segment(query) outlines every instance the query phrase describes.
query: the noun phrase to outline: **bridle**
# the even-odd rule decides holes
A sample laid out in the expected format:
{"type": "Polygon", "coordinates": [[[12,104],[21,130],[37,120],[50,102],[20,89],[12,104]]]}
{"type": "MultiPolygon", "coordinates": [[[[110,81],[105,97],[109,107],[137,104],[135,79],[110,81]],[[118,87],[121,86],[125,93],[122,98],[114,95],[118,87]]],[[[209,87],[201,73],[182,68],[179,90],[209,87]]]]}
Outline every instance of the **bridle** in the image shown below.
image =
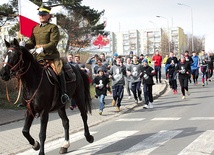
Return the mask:
{"type": "MultiPolygon", "coordinates": [[[[2,62],[5,64],[9,66],[10,68],[11,66],[10,73],[10,78],[15,77],[15,78],[20,79],[20,77],[26,73],[27,73],[27,72],[29,69],[31,65],[31,62],[29,62],[28,66],[23,66],[24,64],[23,57],[23,53],[19,50],[17,51],[20,53],[19,57],[19,61],[13,66],[7,62],[2,62]],[[27,69],[24,71],[23,71],[26,67],[27,69]]],[[[14,48],[8,48],[8,50],[14,50],[14,48]]]]}

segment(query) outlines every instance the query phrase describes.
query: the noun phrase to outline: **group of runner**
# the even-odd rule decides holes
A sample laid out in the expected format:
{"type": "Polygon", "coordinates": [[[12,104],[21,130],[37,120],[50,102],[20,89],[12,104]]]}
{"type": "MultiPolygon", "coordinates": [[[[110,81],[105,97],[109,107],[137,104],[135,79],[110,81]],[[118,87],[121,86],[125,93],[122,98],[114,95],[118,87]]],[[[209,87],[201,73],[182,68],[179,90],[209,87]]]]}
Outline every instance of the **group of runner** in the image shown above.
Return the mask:
{"type": "MultiPolygon", "coordinates": [[[[190,96],[190,92],[188,87],[188,83],[194,83],[194,85],[198,84],[199,70],[201,71],[202,75],[202,86],[206,86],[211,79],[213,72],[213,63],[214,57],[212,53],[206,54],[203,49],[199,55],[193,51],[190,55],[188,51],[187,51],[182,55],[178,59],[172,51],[163,60],[159,51],[156,51],[151,58],[147,55],[142,54],[138,57],[131,51],[129,55],[125,57],[121,57],[115,52],[112,59],[106,59],[104,52],[99,55],[95,54],[86,61],[86,64],[90,64],[91,66],[92,84],[94,85],[96,94],[95,97],[99,99],[100,106],[99,113],[101,116],[105,107],[105,97],[108,91],[112,94],[113,98],[112,102],[112,106],[116,106],[116,110],[119,112],[124,93],[124,85],[128,95],[128,99],[134,98],[136,104],[142,101],[142,93],[145,101],[143,109],[153,108],[153,104],[152,87],[155,83],[157,84],[162,82],[161,78],[162,78],[161,70],[162,64],[165,64],[165,75],[169,82],[170,87],[175,95],[178,93],[178,86],[177,82],[178,80],[181,88],[182,99],[186,99],[186,94],[190,96]],[[150,66],[152,61],[154,65],[154,68],[150,66]],[[143,90],[141,89],[141,85],[143,85],[143,90]]],[[[72,57],[69,54],[68,57],[72,57]]]]}
{"type": "Polygon", "coordinates": [[[169,57],[165,62],[165,70],[169,79],[169,84],[174,94],[177,94],[177,77],[180,84],[182,95],[182,99],[186,99],[186,92],[188,96],[190,93],[188,87],[188,83],[192,83],[192,79],[194,84],[194,85],[198,84],[199,71],[201,72],[202,76],[202,86],[208,85],[208,81],[211,81],[211,78],[213,74],[213,65],[214,57],[212,53],[208,53],[208,55],[203,49],[199,54],[198,56],[194,50],[190,55],[188,51],[187,51],[182,55],[181,56],[179,60],[176,56],[175,56],[173,52],[170,52],[169,57]]]}

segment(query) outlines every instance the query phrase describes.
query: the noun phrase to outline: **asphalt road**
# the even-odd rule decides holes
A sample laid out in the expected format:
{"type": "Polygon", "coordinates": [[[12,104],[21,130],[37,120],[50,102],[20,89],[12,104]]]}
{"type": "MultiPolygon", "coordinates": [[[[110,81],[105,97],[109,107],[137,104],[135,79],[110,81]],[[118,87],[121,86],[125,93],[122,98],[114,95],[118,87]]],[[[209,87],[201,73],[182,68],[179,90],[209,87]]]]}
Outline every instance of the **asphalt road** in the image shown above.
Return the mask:
{"type": "MultiPolygon", "coordinates": [[[[214,98],[213,94],[214,90],[214,82],[212,82],[203,88],[200,84],[195,86],[190,83],[190,90],[191,94],[186,99],[182,100],[182,96],[180,91],[176,96],[169,90],[162,96],[155,100],[153,109],[142,109],[142,106],[137,107],[130,111],[113,119],[113,120],[105,122],[95,126],[90,129],[95,138],[94,143],[90,144],[86,141],[80,132],[74,134],[71,138],[71,146],[68,155],[74,155],[78,154],[85,155],[97,154],[108,155],[115,155],[119,154],[126,155],[149,155],[214,155],[214,98]]],[[[59,148],[55,144],[61,144],[62,139],[60,139],[48,144],[47,155],[58,155],[59,148]]]]}

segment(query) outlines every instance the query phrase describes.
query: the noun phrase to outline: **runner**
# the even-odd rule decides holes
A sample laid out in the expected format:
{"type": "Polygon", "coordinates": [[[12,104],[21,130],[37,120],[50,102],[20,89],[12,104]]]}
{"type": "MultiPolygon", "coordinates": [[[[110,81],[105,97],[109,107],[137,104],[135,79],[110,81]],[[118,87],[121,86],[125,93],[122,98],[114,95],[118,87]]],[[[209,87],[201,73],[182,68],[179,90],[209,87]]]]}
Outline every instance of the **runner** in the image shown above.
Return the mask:
{"type": "Polygon", "coordinates": [[[176,77],[177,73],[175,68],[177,65],[178,61],[177,57],[175,57],[173,52],[170,52],[169,58],[167,59],[166,64],[166,69],[168,73],[169,83],[170,87],[175,95],[176,93],[177,95],[177,75],[176,77]]]}
{"type": "Polygon", "coordinates": [[[142,78],[143,84],[144,98],[145,102],[143,107],[144,109],[153,108],[153,93],[152,95],[153,88],[152,88],[154,84],[153,77],[155,74],[155,70],[151,67],[148,65],[148,63],[147,59],[144,59],[142,63],[143,63],[143,66],[141,68],[140,77],[142,78]]]}
{"type": "MultiPolygon", "coordinates": [[[[131,99],[131,86],[132,88],[131,81],[131,76],[127,74],[126,73],[125,80],[125,84],[126,90],[128,94],[128,99],[131,99]]],[[[131,59],[128,57],[126,60],[125,66],[127,67],[125,68],[129,68],[131,64],[131,59]]]]}
{"type": "Polygon", "coordinates": [[[120,108],[122,99],[123,99],[124,87],[125,82],[124,78],[126,74],[126,69],[125,65],[123,65],[122,61],[122,57],[118,56],[117,56],[116,60],[116,64],[114,64],[111,68],[109,72],[109,78],[113,79],[112,80],[112,87],[113,97],[112,106],[115,106],[117,104],[116,109],[119,113],[120,112],[120,108]]]}
{"type": "Polygon", "coordinates": [[[202,49],[201,54],[199,57],[200,68],[202,73],[202,86],[205,86],[205,79],[206,81],[206,85],[208,85],[208,57],[204,50],[203,51],[202,49]]]}
{"type": "Polygon", "coordinates": [[[194,84],[194,85],[198,84],[199,69],[199,57],[197,56],[195,51],[193,51],[192,55],[193,63],[191,65],[191,72],[194,84]]]}
{"type": "Polygon", "coordinates": [[[104,74],[104,72],[103,68],[98,68],[97,72],[98,74],[93,80],[93,84],[95,88],[96,94],[99,100],[100,106],[99,110],[99,114],[102,115],[103,111],[103,110],[105,107],[105,96],[107,96],[107,90],[109,86],[109,82],[110,82],[108,77],[104,74]]]}
{"type": "Polygon", "coordinates": [[[131,76],[131,81],[132,85],[131,89],[135,100],[135,103],[138,103],[140,100],[140,102],[142,101],[141,92],[142,94],[141,85],[140,73],[142,65],[139,63],[138,62],[138,58],[135,54],[133,57],[133,62],[129,67],[128,69],[127,67],[127,75],[131,76]]]}
{"type": "MultiPolygon", "coordinates": [[[[189,68],[190,72],[191,70],[191,64],[193,63],[193,59],[192,58],[189,54],[189,51],[185,51],[184,58],[185,56],[185,61],[188,62],[189,66],[188,64],[189,68]]],[[[191,74],[189,74],[189,78],[188,79],[190,83],[192,82],[191,79],[191,74]]]]}
{"type": "Polygon", "coordinates": [[[181,89],[182,94],[182,96],[183,94],[182,99],[185,99],[186,98],[185,94],[185,90],[186,90],[188,95],[190,95],[190,92],[188,90],[188,81],[190,72],[189,63],[190,62],[186,62],[185,58],[186,57],[182,55],[180,59],[180,61],[176,67],[176,71],[177,71],[179,75],[178,77],[181,89]]]}

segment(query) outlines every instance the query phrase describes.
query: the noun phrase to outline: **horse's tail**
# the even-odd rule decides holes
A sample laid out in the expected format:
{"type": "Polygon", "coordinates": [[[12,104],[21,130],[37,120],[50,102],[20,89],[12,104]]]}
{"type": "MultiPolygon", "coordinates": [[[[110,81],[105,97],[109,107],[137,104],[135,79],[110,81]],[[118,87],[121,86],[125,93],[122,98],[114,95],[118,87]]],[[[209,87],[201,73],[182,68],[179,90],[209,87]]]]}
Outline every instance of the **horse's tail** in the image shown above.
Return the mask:
{"type": "Polygon", "coordinates": [[[84,71],[80,70],[80,73],[83,79],[84,88],[85,98],[85,104],[84,104],[87,111],[87,112],[91,113],[92,107],[92,99],[90,93],[90,79],[89,77],[84,71]]]}

